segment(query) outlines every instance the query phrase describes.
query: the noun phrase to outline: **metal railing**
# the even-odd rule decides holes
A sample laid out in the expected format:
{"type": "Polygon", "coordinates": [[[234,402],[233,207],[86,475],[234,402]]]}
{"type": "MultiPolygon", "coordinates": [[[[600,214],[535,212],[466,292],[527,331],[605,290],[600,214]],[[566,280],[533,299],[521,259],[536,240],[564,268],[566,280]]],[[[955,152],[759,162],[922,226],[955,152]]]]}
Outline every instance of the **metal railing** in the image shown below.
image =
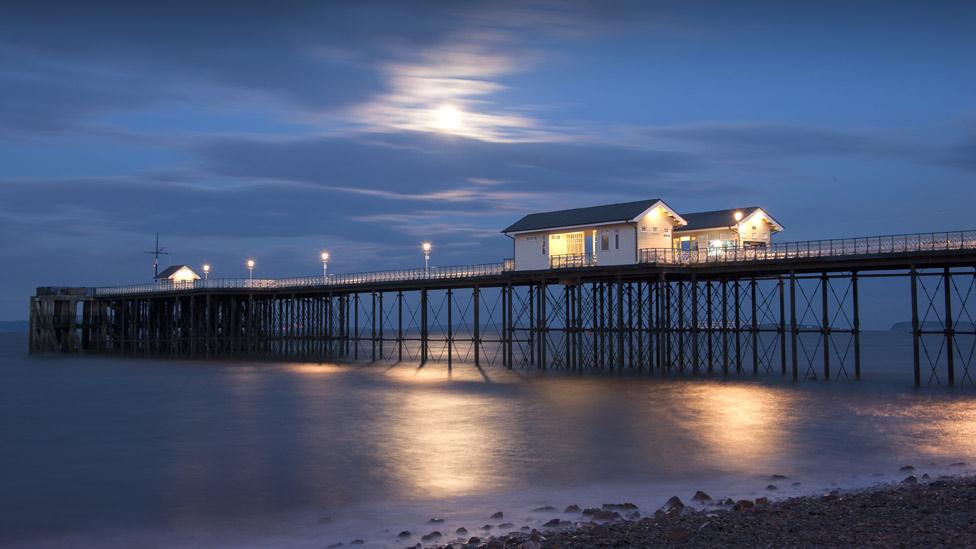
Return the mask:
{"type": "Polygon", "coordinates": [[[877,255],[897,253],[938,252],[976,249],[976,231],[954,231],[952,232],[904,234],[838,239],[815,240],[777,243],[764,247],[727,247],[692,250],[659,249],[653,248],[639,250],[638,262],[645,263],[688,264],[741,262],[837,257],[877,255]]]}
{"type": "Polygon", "coordinates": [[[550,256],[550,269],[571,268],[575,268],[593,266],[597,265],[597,257],[592,254],[568,254],[564,255],[556,255],[550,256]]]}
{"type": "Polygon", "coordinates": [[[313,276],[276,279],[214,279],[185,282],[157,281],[150,283],[94,288],[95,296],[116,296],[151,293],[162,293],[201,289],[289,289],[354,285],[387,282],[458,279],[494,276],[513,269],[513,261],[509,259],[501,263],[436,267],[391,271],[382,271],[321,276],[313,276]]]}

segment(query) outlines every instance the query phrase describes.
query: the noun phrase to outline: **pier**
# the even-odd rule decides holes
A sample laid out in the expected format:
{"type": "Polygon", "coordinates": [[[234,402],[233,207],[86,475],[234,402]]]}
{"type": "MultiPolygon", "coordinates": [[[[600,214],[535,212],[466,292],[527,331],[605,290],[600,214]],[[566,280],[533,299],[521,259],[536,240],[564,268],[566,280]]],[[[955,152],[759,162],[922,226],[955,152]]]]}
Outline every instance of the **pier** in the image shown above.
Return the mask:
{"type": "Polygon", "coordinates": [[[914,385],[974,385],[974,304],[976,297],[976,231],[949,232],[779,243],[762,248],[707,250],[642,249],[633,265],[601,266],[579,257],[552,256],[549,269],[518,271],[509,263],[280,279],[217,279],[94,288],[43,287],[30,300],[30,350],[34,353],[74,353],[185,358],[238,358],[260,360],[349,361],[469,364],[482,367],[645,372],[649,375],[784,375],[796,380],[861,379],[861,310],[863,286],[883,277],[904,280],[904,298],[912,320],[914,385]]]}

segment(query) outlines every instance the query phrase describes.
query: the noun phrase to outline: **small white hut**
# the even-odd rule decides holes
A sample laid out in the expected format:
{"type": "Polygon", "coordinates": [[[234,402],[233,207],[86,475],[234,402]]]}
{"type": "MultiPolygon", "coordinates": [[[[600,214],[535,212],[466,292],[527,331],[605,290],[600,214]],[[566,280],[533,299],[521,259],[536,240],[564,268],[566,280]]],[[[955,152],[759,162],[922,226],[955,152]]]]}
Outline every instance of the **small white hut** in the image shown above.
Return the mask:
{"type": "Polygon", "coordinates": [[[155,277],[157,281],[167,281],[176,284],[183,284],[190,283],[201,278],[198,274],[193,271],[188,265],[175,265],[167,268],[162,271],[155,277]]]}

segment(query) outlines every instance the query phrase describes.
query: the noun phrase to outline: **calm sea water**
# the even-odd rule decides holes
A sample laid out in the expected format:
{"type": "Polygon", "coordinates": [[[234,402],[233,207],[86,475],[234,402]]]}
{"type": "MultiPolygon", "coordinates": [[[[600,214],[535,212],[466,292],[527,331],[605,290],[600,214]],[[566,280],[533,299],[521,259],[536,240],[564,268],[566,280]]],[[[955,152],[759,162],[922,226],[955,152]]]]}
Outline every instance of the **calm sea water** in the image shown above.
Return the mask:
{"type": "Polygon", "coordinates": [[[699,488],[715,496],[790,495],[894,481],[907,475],[898,468],[914,464],[917,474],[961,474],[971,467],[953,464],[976,461],[976,393],[971,389],[910,388],[911,340],[903,334],[865,333],[865,381],[790,383],[780,377],[670,380],[612,375],[558,375],[466,367],[364,366],[229,363],[101,358],[28,358],[24,335],[0,334],[0,544],[7,546],[316,547],[362,539],[370,546],[407,545],[433,529],[452,533],[460,525],[478,535],[483,524],[539,525],[560,513],[531,511],[537,507],[633,501],[649,512],[675,494],[686,500],[699,488]],[[785,475],[774,492],[766,492],[772,474],[785,475]],[[401,529],[416,534],[409,540],[394,539],[401,529]],[[446,519],[443,524],[425,524],[432,516],[446,519]],[[487,518],[500,509],[504,520],[487,518]]]}

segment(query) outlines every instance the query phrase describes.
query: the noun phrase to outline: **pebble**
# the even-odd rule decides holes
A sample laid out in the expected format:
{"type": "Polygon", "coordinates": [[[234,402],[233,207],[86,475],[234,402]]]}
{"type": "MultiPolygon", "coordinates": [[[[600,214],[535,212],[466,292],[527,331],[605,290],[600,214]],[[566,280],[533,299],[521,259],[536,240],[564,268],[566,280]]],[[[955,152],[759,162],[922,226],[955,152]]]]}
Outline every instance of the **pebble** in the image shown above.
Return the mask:
{"type": "Polygon", "coordinates": [[[431,541],[436,540],[442,537],[442,534],[438,531],[433,531],[421,537],[421,541],[431,541]]]}
{"type": "Polygon", "coordinates": [[[481,527],[482,530],[489,531],[493,528],[493,526],[489,524],[486,524],[481,527]]]}
{"type": "Polygon", "coordinates": [[[443,523],[445,519],[441,518],[432,518],[430,519],[429,519],[428,523],[432,524],[436,524],[443,523]]]}
{"type": "Polygon", "coordinates": [[[918,480],[914,475],[911,475],[902,480],[903,485],[904,484],[917,484],[918,480]]]}
{"type": "Polygon", "coordinates": [[[504,515],[503,512],[499,511],[490,516],[491,519],[499,519],[503,518],[504,515]]]}
{"type": "Polygon", "coordinates": [[[514,528],[514,524],[509,522],[499,524],[498,528],[503,529],[509,529],[514,528]]]}
{"type": "Polygon", "coordinates": [[[903,472],[914,471],[915,468],[913,466],[909,465],[905,465],[900,468],[899,471],[903,472]]]}
{"type": "Polygon", "coordinates": [[[609,504],[603,504],[601,508],[612,510],[634,510],[639,509],[637,505],[627,502],[629,503],[609,504]]]}
{"type": "Polygon", "coordinates": [[[712,498],[708,494],[704,492],[699,490],[691,498],[693,501],[706,502],[712,501],[712,498]]]}
{"type": "Polygon", "coordinates": [[[774,491],[778,489],[776,485],[772,484],[770,484],[766,486],[766,490],[770,491],[774,491]]]}
{"type": "Polygon", "coordinates": [[[544,507],[540,507],[533,509],[533,512],[551,512],[556,510],[554,507],[550,506],[542,506],[544,507]]]}
{"type": "Polygon", "coordinates": [[[577,505],[573,504],[574,505],[570,505],[565,508],[564,513],[579,513],[581,512],[581,508],[577,505]]]}
{"type": "Polygon", "coordinates": [[[400,538],[408,538],[412,535],[410,531],[404,531],[400,532],[397,537],[400,538]]]}

